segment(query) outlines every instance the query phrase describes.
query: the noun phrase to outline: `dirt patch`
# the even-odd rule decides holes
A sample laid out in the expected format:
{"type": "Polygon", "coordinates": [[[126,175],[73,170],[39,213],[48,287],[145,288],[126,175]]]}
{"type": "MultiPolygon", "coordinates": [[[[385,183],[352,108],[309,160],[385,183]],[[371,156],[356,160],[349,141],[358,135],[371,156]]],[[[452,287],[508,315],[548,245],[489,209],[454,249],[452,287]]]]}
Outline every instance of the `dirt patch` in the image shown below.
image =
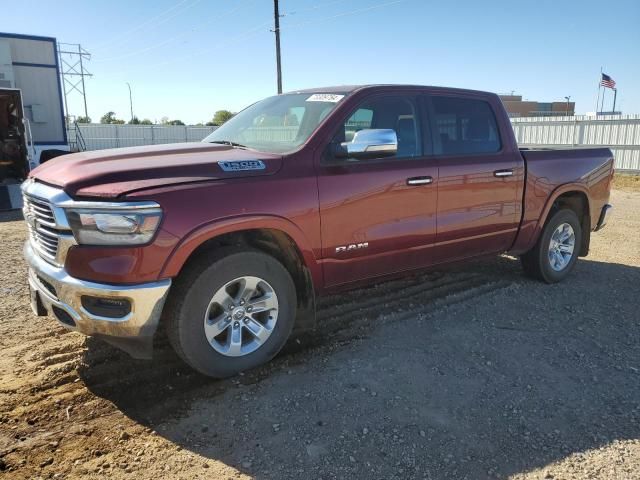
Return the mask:
{"type": "Polygon", "coordinates": [[[621,190],[632,191],[640,191],[640,174],[633,174],[615,173],[613,180],[613,188],[621,190]]]}
{"type": "Polygon", "coordinates": [[[135,361],[107,345],[60,328],[50,319],[34,317],[30,312],[21,251],[25,230],[20,219],[0,217],[0,348],[0,475],[12,478],[206,478],[502,478],[637,478],[640,474],[640,325],[637,300],[640,271],[640,192],[613,191],[615,213],[608,226],[593,236],[591,253],[564,284],[551,286],[524,279],[517,260],[505,257],[386,283],[323,299],[319,304],[320,332],[291,342],[273,363],[226,381],[211,381],[187,369],[165,345],[160,345],[154,362],[135,361]]]}

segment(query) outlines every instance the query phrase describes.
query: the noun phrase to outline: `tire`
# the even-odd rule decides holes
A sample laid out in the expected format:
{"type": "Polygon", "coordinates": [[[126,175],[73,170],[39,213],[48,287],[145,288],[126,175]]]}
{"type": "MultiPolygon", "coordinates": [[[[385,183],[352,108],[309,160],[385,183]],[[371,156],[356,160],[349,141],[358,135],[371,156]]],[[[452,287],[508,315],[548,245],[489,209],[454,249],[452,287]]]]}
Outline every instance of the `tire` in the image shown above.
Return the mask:
{"type": "Polygon", "coordinates": [[[215,252],[204,254],[191,264],[180,275],[172,288],[165,312],[166,333],[170,343],[178,355],[195,370],[210,377],[225,378],[268,362],[279,352],[286,342],[294,325],[297,301],[295,288],[292,278],[284,266],[272,257],[259,251],[222,248],[215,252]],[[243,288],[257,284],[254,297],[243,302],[240,298],[243,288]],[[218,336],[213,338],[213,333],[219,332],[218,336]],[[256,329],[258,335],[252,333],[256,329]]]}
{"type": "Polygon", "coordinates": [[[573,210],[564,209],[554,212],[546,223],[534,248],[521,256],[521,260],[525,274],[531,277],[550,284],[560,282],[571,272],[574,267],[581,249],[582,235],[582,227],[576,214],[573,210]],[[570,258],[566,254],[567,246],[571,241],[572,236],[573,247],[570,258]],[[564,242],[560,242],[562,246],[558,245],[557,240],[565,237],[572,229],[573,234],[564,242]],[[553,235],[563,227],[562,234],[553,235]],[[553,247],[557,245],[565,253],[558,253],[561,251],[553,247]],[[569,225],[570,229],[562,226],[569,225]],[[560,262],[561,257],[564,263],[560,262]],[[553,254],[551,250],[557,253],[553,254]]]}

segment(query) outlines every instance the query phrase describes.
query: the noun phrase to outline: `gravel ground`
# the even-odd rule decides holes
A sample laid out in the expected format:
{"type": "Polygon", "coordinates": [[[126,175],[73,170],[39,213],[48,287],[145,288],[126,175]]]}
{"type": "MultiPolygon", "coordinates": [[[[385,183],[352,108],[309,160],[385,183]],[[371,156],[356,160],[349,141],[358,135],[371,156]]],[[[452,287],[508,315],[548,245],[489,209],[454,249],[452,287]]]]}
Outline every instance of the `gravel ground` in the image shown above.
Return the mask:
{"type": "Polygon", "coordinates": [[[608,227],[593,236],[591,256],[580,260],[570,278],[561,285],[549,286],[524,278],[515,258],[504,257],[396,281],[323,299],[320,303],[320,330],[316,335],[292,341],[272,364],[225,381],[212,381],[190,371],[162,344],[154,363],[135,361],[101,342],[61,329],[51,319],[35,317],[30,313],[21,246],[26,232],[18,215],[0,215],[0,349],[0,476],[15,478],[213,478],[339,478],[368,479],[397,478],[640,479],[640,199],[637,189],[614,190],[611,199],[617,210],[608,227]]]}

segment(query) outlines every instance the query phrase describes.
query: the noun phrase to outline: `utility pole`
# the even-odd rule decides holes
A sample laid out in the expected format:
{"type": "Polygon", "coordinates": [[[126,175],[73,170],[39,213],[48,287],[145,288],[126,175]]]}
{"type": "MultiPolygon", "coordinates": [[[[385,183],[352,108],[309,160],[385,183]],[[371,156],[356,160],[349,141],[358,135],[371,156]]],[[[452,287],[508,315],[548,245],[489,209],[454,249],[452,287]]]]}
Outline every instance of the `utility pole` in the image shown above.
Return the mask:
{"type": "Polygon", "coordinates": [[[569,116],[569,105],[571,96],[567,96],[563,97],[566,99],[566,116],[569,116]]]}
{"type": "Polygon", "coordinates": [[[88,118],[88,113],[85,84],[85,77],[90,77],[93,75],[86,70],[84,64],[84,60],[90,60],[91,54],[82,48],[80,44],[58,43],[58,52],[60,68],[60,73],[62,80],[65,109],[67,117],[69,116],[67,96],[75,91],[82,96],[84,108],[84,115],[88,118]]]}
{"type": "Polygon", "coordinates": [[[282,82],[281,63],[280,40],[280,31],[279,20],[280,16],[279,11],[279,4],[278,0],[274,0],[274,29],[276,45],[276,55],[277,77],[277,93],[280,94],[282,93],[282,82]]]}
{"type": "Polygon", "coordinates": [[[133,122],[134,116],[132,102],[132,94],[131,87],[129,83],[130,82],[126,82],[127,85],[129,90],[130,104],[131,122],[133,122]]]}

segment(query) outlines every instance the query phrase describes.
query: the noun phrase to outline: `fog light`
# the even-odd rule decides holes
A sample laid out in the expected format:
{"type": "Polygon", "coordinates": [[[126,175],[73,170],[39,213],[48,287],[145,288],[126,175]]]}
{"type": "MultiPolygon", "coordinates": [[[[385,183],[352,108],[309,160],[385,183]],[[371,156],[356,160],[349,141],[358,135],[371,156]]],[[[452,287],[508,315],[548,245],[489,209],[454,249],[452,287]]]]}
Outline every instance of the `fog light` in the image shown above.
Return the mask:
{"type": "Polygon", "coordinates": [[[54,298],[57,298],[57,292],[55,288],[53,285],[40,276],[36,276],[41,285],[48,291],[52,294],[54,298]]]}
{"type": "Polygon", "coordinates": [[[131,312],[131,304],[129,300],[124,298],[106,298],[90,296],[81,296],[81,303],[84,309],[92,315],[115,319],[124,317],[131,312]]]}
{"type": "Polygon", "coordinates": [[[69,313],[68,313],[64,310],[54,305],[52,308],[53,313],[57,319],[61,322],[70,326],[75,326],[75,322],[69,313]]]}

